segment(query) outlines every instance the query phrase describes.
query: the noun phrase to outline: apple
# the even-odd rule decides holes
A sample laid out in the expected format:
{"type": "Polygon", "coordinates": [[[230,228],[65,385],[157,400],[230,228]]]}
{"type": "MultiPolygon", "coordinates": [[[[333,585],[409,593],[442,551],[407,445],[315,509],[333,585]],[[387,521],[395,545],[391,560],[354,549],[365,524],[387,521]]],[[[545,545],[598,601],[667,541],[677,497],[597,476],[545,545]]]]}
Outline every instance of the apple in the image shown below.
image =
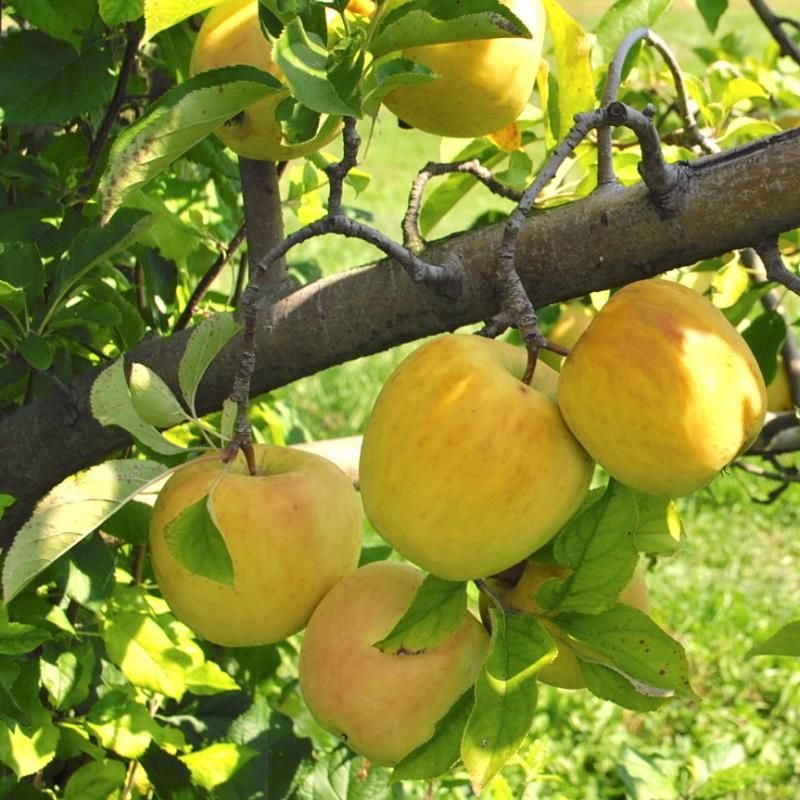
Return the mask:
{"type": "MultiPolygon", "coordinates": [[[[414,47],[402,50],[402,56],[435,71],[439,77],[425,83],[396,87],[384,97],[384,105],[404,122],[425,132],[452,137],[477,137],[497,131],[515,121],[529,100],[540,65],[546,18],[541,0],[500,0],[527,26],[533,38],[503,38],[472,40],[414,47]]],[[[388,0],[379,7],[377,19],[387,16],[409,0],[388,0]]]]}
{"type": "Polygon", "coordinates": [[[559,406],[570,429],[595,460],[619,481],[646,493],[670,497],[686,495],[708,484],[727,464],[750,445],[762,427],[766,410],[766,390],[757,362],[743,338],[711,302],[690,288],[660,278],[634,282],[615,293],[577,342],[562,367],[559,388],[559,406]]]}
{"type": "Polygon", "coordinates": [[[379,561],[363,566],[340,581],[317,606],[304,634],[299,657],[299,685],[307,706],[320,725],[338,735],[353,750],[378,765],[392,766],[433,736],[435,725],[473,683],[488,651],[489,637],[482,624],[467,610],[462,623],[437,646],[420,652],[384,653],[373,645],[389,634],[410,605],[425,576],[417,568],[397,561],[379,561]]]}
{"type": "MultiPolygon", "coordinates": [[[[549,340],[566,348],[572,348],[576,342],[592,321],[596,313],[593,307],[584,304],[580,302],[569,302],[561,305],[558,319],[546,335],[549,340]]],[[[560,370],[563,357],[551,351],[541,350],[538,357],[555,370],[560,370]]]]}
{"type": "Polygon", "coordinates": [[[558,374],[544,364],[537,364],[532,387],[521,381],[528,360],[524,349],[475,335],[450,334],[428,341],[400,363],[381,390],[365,428],[360,459],[360,487],[366,515],[380,535],[409,561],[446,580],[468,580],[501,572],[524,559],[554,536],[580,505],[588,492],[594,463],[566,427],[556,403],[558,374]]]}
{"type": "MultiPolygon", "coordinates": [[[[226,0],[212,9],[205,18],[194,43],[190,61],[190,71],[192,75],[211,69],[242,64],[258,67],[283,82],[284,74],[272,57],[272,46],[262,31],[259,20],[259,0],[226,0]]],[[[284,141],[280,125],[275,118],[275,110],[289,95],[288,87],[285,92],[273,93],[248,106],[238,115],[216,131],[216,135],[237,154],[256,160],[284,161],[314,152],[334,138],[340,131],[342,125],[324,124],[313,139],[297,144],[290,144],[284,141]]]]}
{"type": "Polygon", "coordinates": [[[301,630],[324,595],[338,581],[357,567],[361,546],[362,514],[357,493],[347,476],[326,458],[291,448],[257,444],[255,448],[257,475],[249,474],[242,454],[229,466],[218,460],[199,460],[178,470],[165,484],[155,503],[150,528],[150,549],[153,568],[161,592],[175,615],[203,638],[227,646],[257,645],[277,642],[301,630]],[[180,513],[211,492],[212,516],[224,540],[233,563],[234,581],[231,586],[191,572],[176,559],[167,542],[169,525],[180,513]]]}
{"type": "MultiPolygon", "coordinates": [[[[536,594],[540,585],[547,579],[555,577],[563,578],[570,574],[571,569],[532,558],[526,564],[524,571],[516,584],[510,590],[495,586],[493,587],[507,609],[542,615],[543,610],[536,601],[536,594]]],[[[550,620],[542,616],[539,621],[555,640],[558,647],[558,656],[540,671],[538,677],[544,683],[566,689],[579,689],[585,686],[575,648],[581,645],[571,644],[564,633],[550,620]]],[[[617,602],[630,605],[647,614],[650,608],[644,563],[640,560],[630,581],[617,597],[617,602]]]]}

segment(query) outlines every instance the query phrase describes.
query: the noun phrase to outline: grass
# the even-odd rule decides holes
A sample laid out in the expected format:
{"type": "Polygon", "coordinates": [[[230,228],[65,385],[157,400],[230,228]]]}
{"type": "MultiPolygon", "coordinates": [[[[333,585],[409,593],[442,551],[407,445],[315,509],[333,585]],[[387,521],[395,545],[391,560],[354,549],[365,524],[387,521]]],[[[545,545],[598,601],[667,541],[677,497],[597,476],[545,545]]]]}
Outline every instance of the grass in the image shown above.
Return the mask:
{"type": "MultiPolygon", "coordinates": [[[[679,503],[689,536],[677,556],[657,562],[649,578],[655,618],[684,644],[690,661],[696,699],[672,702],[652,714],[632,713],[582,693],[542,688],[526,769],[511,767],[484,793],[491,798],[582,800],[671,800],[679,798],[727,798],[731,800],[792,800],[800,796],[800,673],[796,659],[746,656],[749,649],[785,623],[800,616],[800,556],[798,486],[793,486],[776,502],[766,506],[751,501],[772,488],[754,478],[733,472],[721,476],[711,487],[679,503]],[[525,779],[538,770],[540,780],[525,779]]],[[[273,398],[292,411],[287,433],[323,438],[360,432],[382,382],[411,345],[333,368],[278,391],[273,398]]],[[[380,120],[363,166],[374,177],[364,196],[347,200],[367,211],[375,225],[397,236],[410,182],[418,167],[439,155],[439,139],[414,131],[399,131],[388,116],[380,120]]],[[[656,29],[687,57],[696,45],[711,41],[691,2],[679,0],[656,29]]],[[[324,273],[376,258],[376,252],[367,245],[330,239],[311,242],[293,257],[318,260],[324,273]]],[[[745,1],[732,2],[719,33],[737,31],[760,52],[769,40],[745,1]]],[[[589,28],[609,4],[592,0],[575,0],[564,5],[589,28]]],[[[450,224],[454,230],[469,223],[491,201],[474,193],[450,224]]],[[[773,1],[775,11],[796,12],[796,0],[773,1]]],[[[451,796],[442,788],[436,797],[451,796]]]]}

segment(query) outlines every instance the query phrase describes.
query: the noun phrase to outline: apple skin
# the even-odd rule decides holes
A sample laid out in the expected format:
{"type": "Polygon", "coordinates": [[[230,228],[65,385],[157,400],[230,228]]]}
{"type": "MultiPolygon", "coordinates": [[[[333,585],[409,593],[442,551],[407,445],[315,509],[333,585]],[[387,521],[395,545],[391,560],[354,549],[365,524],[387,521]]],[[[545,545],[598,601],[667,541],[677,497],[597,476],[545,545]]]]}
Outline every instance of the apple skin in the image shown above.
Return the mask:
{"type": "Polygon", "coordinates": [[[241,453],[220,480],[221,461],[194,462],[176,472],[163,487],[154,506],[150,529],[151,557],[156,579],[165,600],[178,618],[208,641],[227,646],[257,645],[277,642],[303,629],[318,602],[335,583],[356,568],[361,550],[362,514],[358,495],[348,477],[326,458],[289,448],[255,444],[258,475],[249,475],[241,453]],[[214,518],[228,548],[234,567],[234,583],[232,587],[188,571],[174,558],[165,541],[165,527],[188,506],[209,493],[211,487],[214,518]]]}
{"type": "Polygon", "coordinates": [[[766,409],[766,390],[757,362],[743,338],[712,303],[692,289],[664,279],[650,279],[629,284],[613,295],[572,349],[562,368],[559,386],[559,404],[568,426],[596,461],[619,481],[646,493],[672,497],[686,495],[708,484],[727,464],[752,443],[763,425],[766,409]]]}
{"type": "Polygon", "coordinates": [[[490,638],[481,623],[467,611],[461,625],[436,647],[417,653],[391,654],[372,647],[392,630],[412,601],[425,576],[415,567],[396,561],[377,561],[362,567],[342,580],[326,595],[313,614],[304,635],[299,658],[299,684],[307,706],[320,725],[342,737],[349,747],[375,764],[393,766],[434,734],[435,724],[474,682],[488,650],[490,638]]]}
{"type": "MultiPolygon", "coordinates": [[[[536,601],[536,594],[540,585],[546,580],[553,577],[565,577],[572,571],[568,568],[531,559],[527,563],[520,579],[509,591],[497,590],[505,606],[510,609],[525,612],[540,614],[544,611],[536,601]]],[[[575,689],[586,688],[577,657],[572,649],[564,645],[562,640],[556,659],[539,671],[539,680],[544,683],[566,689],[575,689]]],[[[649,613],[650,605],[644,563],[640,560],[630,581],[617,597],[617,602],[630,605],[645,613],[649,613]]],[[[558,645],[565,635],[551,622],[542,617],[541,623],[556,641],[558,645]]]]}
{"type": "Polygon", "coordinates": [[[500,572],[521,561],[552,538],[579,507],[587,493],[595,465],[564,424],[556,401],[558,374],[542,363],[537,365],[532,387],[520,381],[528,361],[524,349],[475,335],[449,334],[426,342],[397,367],[381,391],[365,428],[359,469],[361,494],[367,517],[381,536],[409,561],[448,581],[474,579],[500,572]]]}
{"type": "MultiPolygon", "coordinates": [[[[544,8],[540,0],[500,0],[527,26],[533,38],[504,38],[473,40],[414,47],[402,51],[402,55],[436,72],[439,77],[423,84],[399,87],[386,94],[384,105],[404,122],[420,130],[444,136],[473,138],[495,132],[515,121],[527,103],[532,92],[540,64],[546,21],[544,8]]],[[[409,0],[388,0],[379,7],[378,18],[387,15],[409,0]]]]}
{"type": "MultiPolygon", "coordinates": [[[[190,62],[190,74],[194,75],[211,69],[242,64],[258,67],[283,82],[284,74],[272,57],[272,46],[261,30],[258,13],[259,0],[227,0],[210,10],[202,24],[193,46],[190,62]]],[[[338,135],[341,125],[323,126],[312,140],[294,145],[284,142],[280,125],[275,118],[276,107],[289,96],[288,87],[285,92],[271,94],[246,107],[242,113],[216,131],[216,135],[234,152],[251,159],[273,161],[285,161],[314,152],[338,135]]]]}
{"type": "MultiPolygon", "coordinates": [[[[596,312],[593,308],[580,302],[571,302],[561,306],[559,317],[547,334],[547,338],[553,342],[569,349],[573,347],[582,334],[593,320],[596,312]]],[[[546,350],[541,350],[538,357],[555,370],[560,370],[564,358],[556,353],[546,350]]]]}

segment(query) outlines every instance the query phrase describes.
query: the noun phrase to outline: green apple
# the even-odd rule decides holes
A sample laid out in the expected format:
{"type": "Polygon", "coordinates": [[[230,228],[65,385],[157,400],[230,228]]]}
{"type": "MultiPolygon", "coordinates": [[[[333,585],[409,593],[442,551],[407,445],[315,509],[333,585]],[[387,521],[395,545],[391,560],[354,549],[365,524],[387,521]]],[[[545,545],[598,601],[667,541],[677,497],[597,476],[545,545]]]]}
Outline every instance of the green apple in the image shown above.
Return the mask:
{"type": "Polygon", "coordinates": [[[388,635],[409,607],[425,575],[405,562],[381,561],[363,566],[339,582],[325,597],[314,612],[304,634],[299,661],[299,683],[306,704],[319,724],[340,736],[349,747],[378,765],[394,765],[432,736],[437,722],[474,682],[488,650],[489,638],[482,624],[467,610],[462,623],[437,646],[420,652],[383,653],[373,645],[388,635]]]}
{"type": "Polygon", "coordinates": [[[545,544],[575,512],[587,494],[594,464],[566,427],[556,403],[558,374],[544,364],[537,365],[532,387],[521,381],[528,360],[524,349],[480,336],[452,334],[426,342],[399,365],[381,390],[365,429],[360,460],[360,486],[366,515],[379,533],[405,558],[441,578],[452,580],[480,578],[509,568],[545,544]]]}
{"type": "Polygon", "coordinates": [[[165,484],[155,504],[150,529],[151,560],[160,591],[176,616],[202,637],[214,643],[231,646],[267,644],[282,640],[303,628],[322,597],[338,581],[357,567],[361,547],[362,515],[359,498],[350,479],[326,458],[298,450],[270,445],[254,445],[258,474],[250,475],[242,455],[227,467],[217,460],[202,460],[179,469],[165,484]],[[210,494],[213,519],[232,558],[234,578],[232,586],[193,573],[177,560],[169,544],[170,526],[186,508],[210,494]]]}

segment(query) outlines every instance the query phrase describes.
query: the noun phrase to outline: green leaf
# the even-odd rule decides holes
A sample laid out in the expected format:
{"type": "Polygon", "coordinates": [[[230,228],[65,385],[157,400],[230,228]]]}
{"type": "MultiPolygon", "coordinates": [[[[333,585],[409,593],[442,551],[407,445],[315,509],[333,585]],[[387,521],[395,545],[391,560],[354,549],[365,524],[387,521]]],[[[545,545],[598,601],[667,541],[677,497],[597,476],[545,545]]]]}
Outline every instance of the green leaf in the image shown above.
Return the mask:
{"type": "Polygon", "coordinates": [[[553,553],[557,563],[573,570],[566,578],[550,578],[543,583],[537,594],[537,601],[545,609],[593,614],[611,608],[622,590],[629,583],[639,558],[634,542],[638,513],[633,493],[625,486],[612,479],[602,496],[579,511],[555,539],[553,553]]]}
{"type": "Polygon", "coordinates": [[[657,20],[664,14],[671,4],[671,0],[617,0],[602,17],[596,29],[598,39],[603,49],[604,61],[612,60],[617,49],[627,35],[637,28],[642,27],[653,27],[657,20]]]}
{"type": "Polygon", "coordinates": [[[256,755],[256,751],[249,747],[226,742],[214,744],[186,755],[179,756],[180,760],[189,768],[193,783],[210,791],[229,780],[243,766],[256,755]]]}
{"type": "Polygon", "coordinates": [[[530,34],[523,22],[504,5],[496,0],[464,0],[458,3],[443,3],[438,0],[412,0],[412,2],[398,4],[390,12],[377,15],[371,28],[368,49],[375,58],[393,51],[422,45],[491,38],[530,38],[530,34]]]}
{"type": "Polygon", "coordinates": [[[80,667],[76,653],[67,650],[60,653],[53,662],[47,660],[43,658],[40,663],[41,680],[44,687],[49,693],[53,706],[57,709],[62,708],[67,698],[76,685],[80,667]]]}
{"type": "Polygon", "coordinates": [[[212,494],[201,498],[185,508],[178,516],[167,524],[165,530],[165,541],[173,556],[189,571],[228,586],[233,586],[235,578],[233,564],[224,539],[214,519],[212,494]]]}
{"type": "Polygon", "coordinates": [[[91,28],[95,14],[95,0],[72,0],[68,3],[59,2],[59,0],[15,0],[15,9],[20,13],[36,28],[53,37],[67,42],[79,51],[83,37],[91,28]]]}
{"type": "Polygon", "coordinates": [[[373,645],[382,651],[396,654],[400,652],[413,653],[422,652],[439,644],[463,622],[467,606],[467,583],[448,581],[429,574],[420,586],[410,606],[388,635],[373,645]]]}
{"type": "Polygon", "coordinates": [[[694,0],[697,8],[704,20],[708,29],[711,33],[715,32],[722,16],[728,8],[728,0],[694,0]]]}
{"type": "Polygon", "coordinates": [[[734,105],[742,100],[754,98],[769,98],[769,93],[759,82],[743,77],[735,77],[725,82],[724,88],[721,99],[722,107],[727,110],[732,108],[734,105]]]}
{"type": "MultiPolygon", "coordinates": [[[[143,16],[144,10],[144,0],[99,0],[99,9],[100,15],[103,21],[107,26],[112,27],[119,25],[126,22],[131,22],[139,19],[143,16]]],[[[185,6],[185,2],[180,3],[185,6]]]]}
{"type": "Polygon", "coordinates": [[[5,609],[0,609],[0,655],[11,656],[24,654],[34,650],[51,637],[47,631],[29,624],[9,621],[5,609]]]}
{"type": "Polygon", "coordinates": [[[59,729],[53,725],[48,716],[33,725],[21,725],[17,722],[6,722],[0,719],[0,761],[13,770],[18,779],[38,772],[51,762],[55,756],[59,738],[59,729]]]}
{"type": "Polygon", "coordinates": [[[618,604],[613,608],[598,614],[562,613],[550,621],[585,648],[575,648],[581,660],[611,669],[624,679],[641,695],[654,698],[667,698],[677,695],[691,695],[686,656],[681,645],[666,633],[646,614],[628,605],[618,604]]]}
{"type": "Polygon", "coordinates": [[[143,364],[134,362],[131,366],[128,378],[132,403],[140,417],[146,422],[157,427],[166,428],[179,424],[187,420],[188,416],[169,387],[158,374],[143,364]]]}
{"type": "Polygon", "coordinates": [[[755,318],[742,333],[742,335],[756,358],[765,383],[769,384],[774,378],[778,367],[777,358],[786,337],[786,323],[780,312],[774,311],[765,311],[755,318]]]}
{"type": "Polygon", "coordinates": [[[5,509],[13,505],[16,499],[11,495],[0,493],[0,520],[4,515],[5,509]]]}
{"type": "Polygon", "coordinates": [[[12,315],[17,316],[25,307],[26,300],[24,291],[20,288],[11,284],[4,280],[0,280],[0,307],[10,311],[12,315]]]}
{"type": "Polygon", "coordinates": [[[114,70],[104,37],[98,37],[79,54],[71,44],[51,37],[38,30],[22,30],[5,35],[0,50],[0,118],[8,125],[37,125],[66,123],[84,114],[102,109],[109,103],[114,88],[114,70]]]}
{"type": "Polygon", "coordinates": [[[461,754],[474,791],[478,793],[515,753],[530,730],[537,702],[537,674],[542,667],[553,661],[557,654],[556,645],[533,615],[505,615],[493,608],[490,612],[492,627],[492,646],[475,684],[475,703],[468,720],[462,741],[461,754]]]}
{"type": "Polygon", "coordinates": [[[438,77],[435,72],[414,61],[395,54],[382,57],[374,63],[366,76],[362,90],[362,108],[365,114],[372,116],[377,114],[384,97],[395,87],[401,85],[414,85],[428,82],[438,77]]]}
{"type": "Polygon", "coordinates": [[[31,334],[26,338],[20,341],[18,345],[18,349],[20,354],[31,367],[37,370],[42,371],[49,369],[53,361],[53,355],[48,341],[43,337],[35,334],[31,334]]]}
{"type": "Polygon", "coordinates": [[[668,498],[658,497],[637,491],[631,489],[638,511],[638,517],[633,538],[635,549],[641,553],[648,553],[667,556],[672,554],[677,550],[685,536],[685,533],[676,502],[668,498]]]}
{"type": "Polygon", "coordinates": [[[159,32],[166,29],[199,12],[218,4],[222,0],[144,0],[145,29],[144,40],[149,40],[159,32]]]}
{"type": "Polygon", "coordinates": [[[113,751],[124,758],[137,759],[146,751],[152,741],[159,738],[159,728],[145,706],[123,691],[109,691],[92,708],[87,717],[86,725],[104,749],[113,751]]]}
{"type": "Polygon", "coordinates": [[[391,783],[402,780],[424,780],[434,778],[449,770],[458,760],[464,731],[474,703],[474,690],[468,689],[436,724],[433,736],[406,756],[395,767],[391,776],[391,783]]]}
{"type": "Polygon", "coordinates": [[[237,690],[239,687],[235,680],[216,663],[212,661],[206,661],[192,669],[186,674],[186,690],[196,695],[212,695],[224,692],[237,690]]]}
{"type": "Polygon", "coordinates": [[[180,362],[178,372],[178,379],[182,394],[192,413],[196,417],[195,398],[200,382],[207,369],[226,344],[242,327],[230,313],[217,313],[193,329],[180,362]]]}
{"type": "Polygon", "coordinates": [[[609,667],[599,663],[585,660],[578,654],[579,665],[581,674],[587,689],[596,696],[630,710],[642,712],[654,711],[669,701],[669,696],[662,692],[653,693],[651,689],[642,684],[633,682],[627,677],[609,667]]]}
{"type": "Polygon", "coordinates": [[[347,80],[338,85],[332,81],[328,73],[328,50],[306,32],[300,19],[296,18],[285,26],[274,46],[274,57],[276,62],[282,69],[293,96],[301,103],[317,112],[336,115],[360,116],[360,105],[355,95],[355,81],[347,80]]]}
{"type": "Polygon", "coordinates": [[[3,568],[3,583],[4,601],[8,603],[35,577],[99,526],[122,505],[164,474],[165,470],[160,463],[148,461],[121,460],[105,462],[77,476],[73,476],[58,484],[37,506],[32,516],[18,532],[6,556],[3,568]]]}
{"type": "Polygon", "coordinates": [[[755,646],[748,651],[748,657],[763,655],[792,656],[800,657],[800,621],[794,621],[784,626],[766,640],[755,646]]]}
{"type": "Polygon", "coordinates": [[[559,121],[559,129],[556,133],[556,138],[560,140],[565,137],[574,124],[574,114],[593,110],[596,104],[594,74],[591,61],[591,54],[594,36],[586,32],[565,10],[557,0],[543,0],[547,14],[548,28],[552,37],[557,74],[559,121]]]}
{"type": "Polygon", "coordinates": [[[172,455],[183,452],[183,448],[169,441],[152,425],[142,420],[133,403],[130,389],[126,380],[123,360],[120,358],[100,373],[92,385],[90,396],[90,407],[93,415],[102,425],[117,425],[132,435],[135,439],[158,453],[165,455],[172,455]]]}
{"type": "MultiPolygon", "coordinates": [[[[647,800],[679,800],[681,794],[678,790],[673,779],[667,776],[659,767],[659,759],[645,756],[627,745],[623,745],[619,758],[618,770],[620,777],[628,790],[625,797],[638,798],[647,798],[647,800]]],[[[672,765],[664,760],[665,765],[672,765]]],[[[694,800],[695,796],[693,791],[692,796],[694,800]]]]}
{"type": "Polygon", "coordinates": [[[151,180],[185,152],[224,124],[248,105],[270,94],[286,92],[286,88],[271,75],[254,67],[240,65],[203,72],[188,79],[169,91],[143,116],[117,137],[112,146],[107,169],[99,182],[104,221],[121,205],[129,194],[151,180]]]}
{"type": "Polygon", "coordinates": [[[126,765],[119,760],[104,759],[83,765],[73,772],[68,781],[63,796],[64,800],[113,800],[119,796],[119,792],[124,786],[127,773],[126,765]]]}
{"type": "Polygon", "coordinates": [[[180,699],[186,688],[186,674],[192,667],[191,657],[177,647],[164,629],[149,614],[132,611],[111,612],[105,621],[103,634],[109,657],[122,671],[130,682],[136,687],[158,692],[174,699],[180,699]]]}

